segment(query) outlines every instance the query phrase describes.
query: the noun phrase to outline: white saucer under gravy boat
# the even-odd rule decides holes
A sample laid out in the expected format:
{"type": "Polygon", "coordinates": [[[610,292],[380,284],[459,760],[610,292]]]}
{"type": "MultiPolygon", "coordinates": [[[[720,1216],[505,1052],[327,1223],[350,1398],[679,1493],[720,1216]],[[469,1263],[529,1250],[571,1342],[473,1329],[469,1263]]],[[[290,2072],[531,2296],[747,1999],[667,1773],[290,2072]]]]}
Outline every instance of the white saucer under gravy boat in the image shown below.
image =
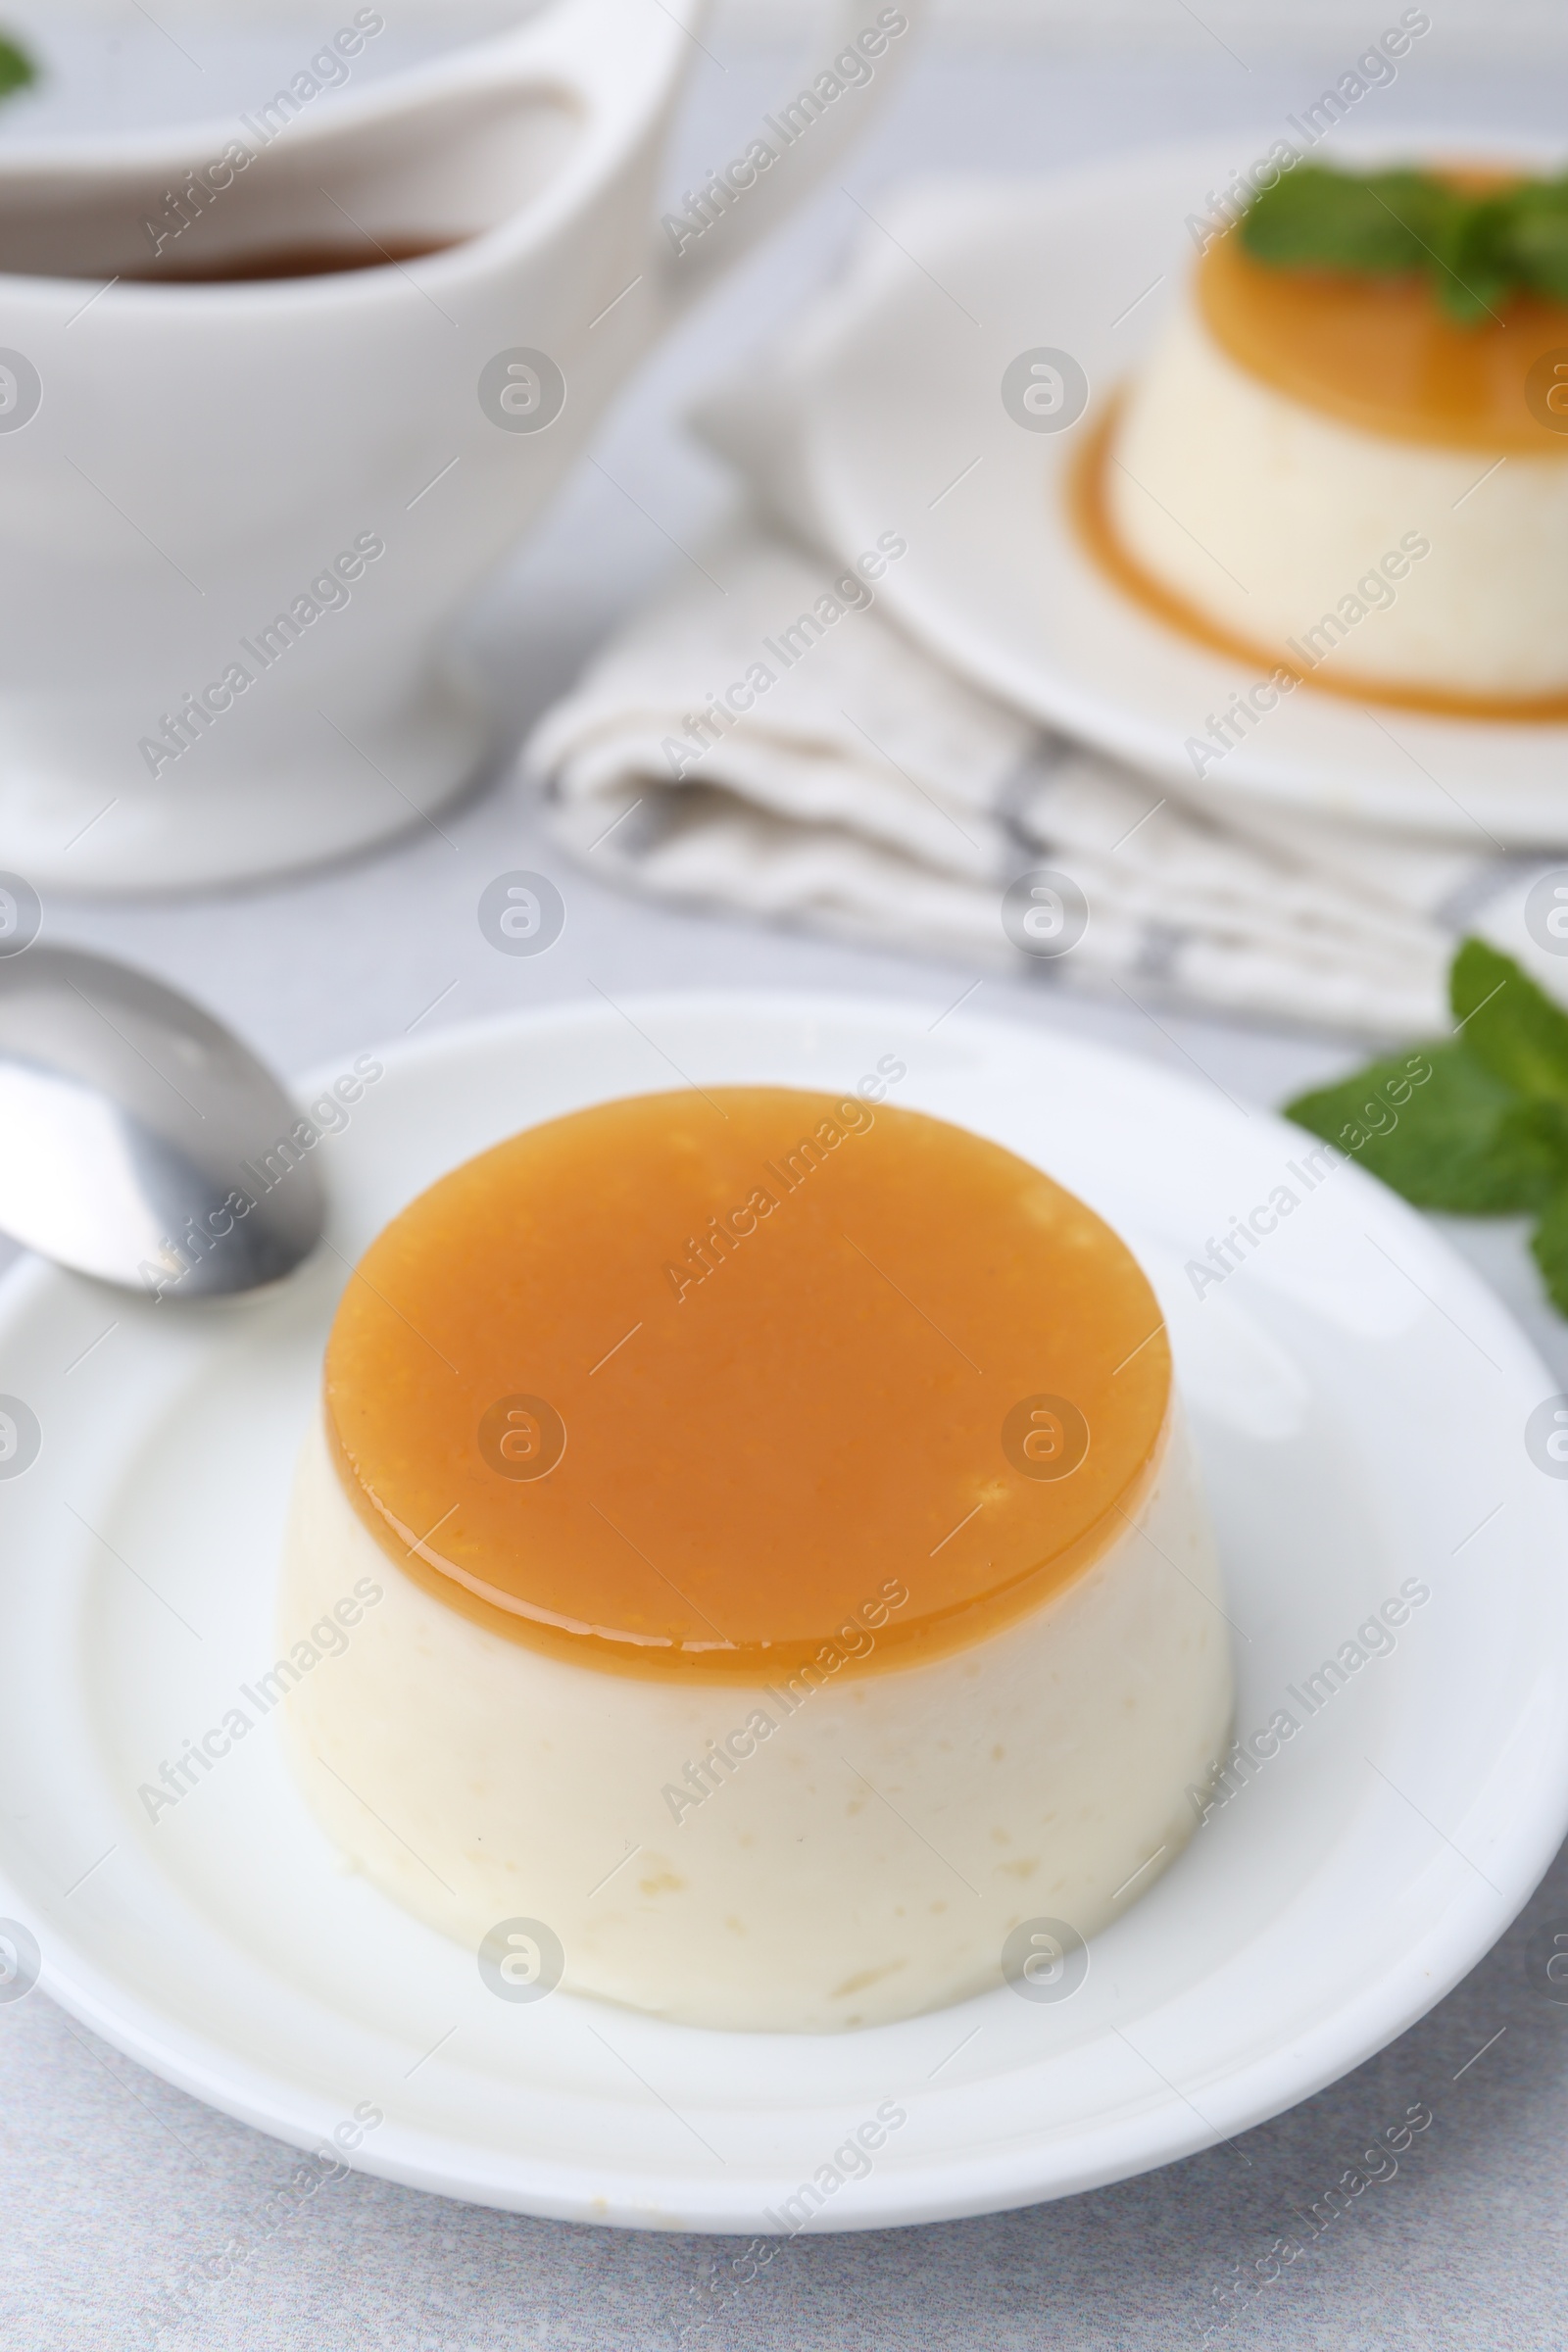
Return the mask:
{"type": "MultiPolygon", "coordinates": [[[[779,160],[730,169],[698,235],[660,227],[655,181],[704,0],[569,0],[512,33],[362,90],[170,132],[0,149],[0,865],[38,885],[102,892],[191,887],[301,867],[397,832],[461,790],[490,751],[490,715],[448,660],[452,617],[569,468],[615,385],[684,307],[835,164],[905,51],[912,8],[845,0],[802,88],[848,49],[861,61],[795,118],[800,154],[758,126],[779,160]],[[273,274],[323,251],[348,257],[322,274],[273,274]]],[[[348,56],[381,20],[363,8],[336,37],[348,56]]]]}

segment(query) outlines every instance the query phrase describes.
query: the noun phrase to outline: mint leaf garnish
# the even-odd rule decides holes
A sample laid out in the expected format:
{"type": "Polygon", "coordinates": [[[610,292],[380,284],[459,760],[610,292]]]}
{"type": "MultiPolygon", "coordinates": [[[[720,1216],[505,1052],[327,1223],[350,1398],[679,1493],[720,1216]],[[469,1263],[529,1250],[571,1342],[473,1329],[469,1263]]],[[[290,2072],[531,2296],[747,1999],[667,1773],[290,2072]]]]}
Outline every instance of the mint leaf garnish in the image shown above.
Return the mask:
{"type": "Polygon", "coordinates": [[[1544,183],[1532,183],[1516,191],[1510,200],[1511,216],[1509,235],[1510,250],[1527,275],[1527,282],[1542,292],[1568,302],[1568,180],[1544,183]]]}
{"type": "Polygon", "coordinates": [[[1428,1046],[1419,1054],[1375,1061],[1351,1078],[1289,1103],[1288,1117],[1348,1152],[1404,1198],[1423,1208],[1460,1214],[1501,1214],[1542,1208],[1568,1179],[1568,1146],[1534,1129],[1519,1095],[1454,1042],[1428,1046]],[[1431,1076],[1422,1083],[1413,1070],[1424,1062],[1431,1076]]]}
{"type": "Polygon", "coordinates": [[[36,70],[32,62],[22,48],[7,36],[0,34],[0,99],[32,83],[36,78],[36,70]]]}
{"type": "Polygon", "coordinates": [[[1240,222],[1242,243],[1254,258],[1270,267],[1378,276],[1424,273],[1441,308],[1458,321],[1472,325],[1496,313],[1515,291],[1533,291],[1568,302],[1568,178],[1531,180],[1489,193],[1468,193],[1427,172],[1401,170],[1356,175],[1303,163],[1257,196],[1240,222]]]}
{"type": "Polygon", "coordinates": [[[1449,971],[1450,1002],[1464,1051],[1519,1095],[1568,1103],[1568,1017],[1512,959],[1474,937],[1461,945],[1449,971]]]}
{"type": "Polygon", "coordinates": [[[1448,981],[1457,1029],[1454,1038],[1374,1061],[1345,1080],[1302,1096],[1287,1106],[1287,1115],[1308,1131],[1339,1146],[1416,1206],[1455,1214],[1535,1214],[1540,1220],[1531,1246],[1552,1302],[1568,1316],[1568,1017],[1511,958],[1478,939],[1468,939],[1455,954],[1448,981]]]}
{"type": "Polygon", "coordinates": [[[1422,269],[1451,204],[1446,191],[1427,175],[1413,172],[1395,172],[1357,176],[1309,164],[1297,167],[1256,198],[1242,221],[1242,242],[1256,259],[1276,267],[1327,269],[1381,275],[1405,273],[1422,269]]]}

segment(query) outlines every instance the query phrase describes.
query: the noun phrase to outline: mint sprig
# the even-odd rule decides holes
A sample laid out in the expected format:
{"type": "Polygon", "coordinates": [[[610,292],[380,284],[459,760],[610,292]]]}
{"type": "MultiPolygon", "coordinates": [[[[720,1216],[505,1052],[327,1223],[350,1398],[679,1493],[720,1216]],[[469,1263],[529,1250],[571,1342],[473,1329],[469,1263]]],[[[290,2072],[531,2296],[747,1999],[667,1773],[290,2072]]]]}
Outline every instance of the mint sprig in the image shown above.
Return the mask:
{"type": "Polygon", "coordinates": [[[13,40],[0,33],[0,99],[33,83],[37,77],[35,65],[24,50],[13,40]]]}
{"type": "Polygon", "coordinates": [[[1374,277],[1424,273],[1440,307],[1456,321],[1472,325],[1496,312],[1517,291],[1532,291],[1568,302],[1568,177],[1530,180],[1489,193],[1471,195],[1429,173],[1406,169],[1358,175],[1303,163],[1257,196],[1241,221],[1242,244],[1254,259],[1278,269],[1334,270],[1374,277]]]}
{"type": "Polygon", "coordinates": [[[1286,1106],[1286,1115],[1318,1137],[1337,1144],[1407,1200],[1426,1209],[1471,1215],[1529,1213],[1538,1219],[1531,1247],[1551,1301],[1568,1316],[1568,1016],[1508,957],[1479,939],[1468,939],[1455,955],[1448,982],[1457,1034],[1407,1054],[1377,1060],[1334,1086],[1303,1095],[1286,1106]]]}

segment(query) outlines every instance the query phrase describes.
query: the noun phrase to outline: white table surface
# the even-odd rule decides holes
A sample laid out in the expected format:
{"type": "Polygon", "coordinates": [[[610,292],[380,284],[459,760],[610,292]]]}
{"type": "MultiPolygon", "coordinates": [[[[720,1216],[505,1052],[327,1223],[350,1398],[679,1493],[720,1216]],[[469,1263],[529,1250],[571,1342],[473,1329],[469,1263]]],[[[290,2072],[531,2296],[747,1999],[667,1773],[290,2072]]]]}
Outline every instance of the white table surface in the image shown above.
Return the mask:
{"type": "MultiPolygon", "coordinates": [[[[752,2284],[728,2274],[733,2242],[597,2231],[470,2209],[354,2175],[325,2186],[275,2231],[260,2216],[293,2172],[293,2153],[146,2075],[36,1993],[0,2011],[0,2328],[14,2352],[56,2346],[385,2347],[387,2352],[628,2346],[888,2347],[1161,2347],[1201,2342],[1212,2291],[1269,2252],[1380,2128],[1422,2099],[1436,2118],[1393,2180],[1370,2189],[1215,2337],[1240,2346],[1543,2346],[1568,2337],[1568,2010],[1544,1999],[1526,1969],[1530,1930],[1568,1918],[1568,1857],[1561,1857],[1524,1917],[1464,1984],[1377,2061],[1239,2142],[1098,2194],[964,2224],[797,2240],[752,2284]],[[159,2296],[231,2240],[248,2251],[226,2282],[203,2291],[200,2321],[159,2328],[159,2296]]],[[[160,905],[49,901],[49,933],[141,962],[209,1001],[286,1071],[506,1006],[676,985],[809,986],[913,998],[937,1014],[971,984],[973,971],[628,901],[560,856],[526,791],[505,779],[363,863],[273,888],[160,905]],[[477,931],[474,902],[495,872],[522,866],[554,874],[569,907],[564,938],[533,960],[497,956],[477,931]]],[[[693,320],[625,392],[585,466],[489,603],[481,624],[489,671],[519,730],[717,509],[725,486],[672,421],[706,372],[780,319],[831,263],[859,218],[835,190],[693,320]]],[[[1238,128],[1238,159],[1258,151],[1246,134],[1308,101],[1351,60],[1334,53],[992,48],[949,44],[928,53],[845,183],[867,201],[893,175],[929,168],[1042,169],[1147,141],[1238,128]]],[[[298,44],[202,31],[198,58],[129,11],[55,41],[62,74],[35,112],[37,124],[133,122],[238,105],[298,44]]],[[[1357,1057],[1346,1041],[1230,1026],[1070,998],[1042,982],[985,979],[973,1006],[1092,1036],[1266,1104],[1357,1057]]],[[[1378,105],[1392,122],[1559,131],[1565,74],[1560,53],[1507,58],[1445,48],[1442,20],[1378,105]]],[[[781,55],[723,46],[695,83],[673,181],[729,152],[793,70],[781,55]]],[[[1568,1383],[1568,1330],[1544,1308],[1516,1228],[1450,1228],[1568,1383]]],[[[392,9],[380,69],[438,43],[427,24],[401,34],[392,9]]]]}

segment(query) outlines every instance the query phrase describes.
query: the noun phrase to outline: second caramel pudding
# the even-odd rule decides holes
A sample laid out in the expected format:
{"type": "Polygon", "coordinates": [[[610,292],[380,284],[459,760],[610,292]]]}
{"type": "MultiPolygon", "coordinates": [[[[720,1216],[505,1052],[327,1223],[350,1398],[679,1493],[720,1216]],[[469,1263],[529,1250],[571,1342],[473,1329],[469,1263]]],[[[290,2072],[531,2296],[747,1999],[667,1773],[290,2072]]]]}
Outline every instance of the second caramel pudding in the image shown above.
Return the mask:
{"type": "Polygon", "coordinates": [[[1334,690],[1477,715],[1553,718],[1568,715],[1568,438],[1545,422],[1537,375],[1568,348],[1568,305],[1521,294],[1473,328],[1445,318],[1425,282],[1271,268],[1250,256],[1234,230],[1217,239],[1198,267],[1190,291],[1098,454],[1098,480],[1079,484],[1092,526],[1097,506],[1122,584],[1208,640],[1334,690]]]}
{"type": "Polygon", "coordinates": [[[392,1221],[345,1291],[327,1352],[323,1422],[304,1455],[284,1569],[283,1631],[312,1623],[368,1576],[382,1594],[343,1655],[290,1696],[295,1762],[310,1800],[354,1861],[409,1907],[474,1946],[503,1920],[542,1920],[564,1948],[566,1985],[697,2023],[793,2031],[888,2021],[999,1983],[1006,1934],[1045,1914],[1088,1935],[1151,1883],[1192,1831],[1188,1787],[1203,1780],[1229,1722],[1230,1673],[1212,1545],[1174,1397],[1164,1323],[1127,1247],[1086,1205],[1009,1152],[923,1114],[772,1088],[723,1088],[612,1102],[536,1127],[459,1168],[392,1221]]]}

